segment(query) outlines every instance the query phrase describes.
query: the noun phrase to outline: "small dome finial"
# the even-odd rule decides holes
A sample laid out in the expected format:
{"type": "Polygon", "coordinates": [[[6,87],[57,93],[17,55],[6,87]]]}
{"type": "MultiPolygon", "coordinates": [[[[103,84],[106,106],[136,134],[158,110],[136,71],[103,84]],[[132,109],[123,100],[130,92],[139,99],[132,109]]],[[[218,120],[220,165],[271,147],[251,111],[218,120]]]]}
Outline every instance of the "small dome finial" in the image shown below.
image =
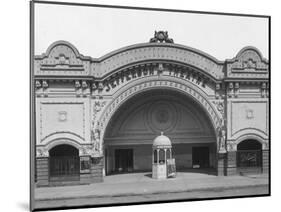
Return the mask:
{"type": "Polygon", "coordinates": [[[161,133],[162,136],[164,134],[162,130],[161,133]]]}

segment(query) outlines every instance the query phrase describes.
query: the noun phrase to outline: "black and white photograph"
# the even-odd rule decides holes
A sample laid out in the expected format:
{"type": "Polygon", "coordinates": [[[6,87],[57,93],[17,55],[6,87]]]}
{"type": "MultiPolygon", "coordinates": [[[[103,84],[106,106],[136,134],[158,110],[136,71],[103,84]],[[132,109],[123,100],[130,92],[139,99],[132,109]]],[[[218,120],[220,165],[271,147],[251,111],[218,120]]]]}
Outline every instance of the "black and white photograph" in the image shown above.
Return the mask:
{"type": "Polygon", "coordinates": [[[95,207],[232,198],[270,196],[270,23],[270,16],[262,14],[251,14],[203,12],[155,8],[63,3],[32,1],[30,5],[31,25],[31,77],[30,81],[31,97],[31,161],[31,210],[64,209],[82,207],[95,207]]]}

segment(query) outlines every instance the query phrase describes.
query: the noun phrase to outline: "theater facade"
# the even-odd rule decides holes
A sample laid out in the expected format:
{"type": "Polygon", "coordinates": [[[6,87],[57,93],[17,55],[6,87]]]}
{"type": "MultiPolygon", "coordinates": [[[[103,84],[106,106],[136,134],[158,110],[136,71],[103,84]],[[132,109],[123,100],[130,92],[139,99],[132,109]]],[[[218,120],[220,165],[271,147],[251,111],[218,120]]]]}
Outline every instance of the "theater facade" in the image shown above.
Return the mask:
{"type": "Polygon", "coordinates": [[[251,173],[263,173],[269,170],[269,63],[255,47],[246,47],[240,50],[234,58],[221,61],[199,50],[175,43],[165,31],[159,31],[146,43],[136,44],[116,50],[98,58],[83,55],[68,41],[58,41],[51,44],[44,54],[35,56],[34,63],[36,154],[35,169],[37,186],[45,186],[75,184],[86,184],[100,182],[108,175],[135,172],[152,172],[152,142],[161,132],[172,141],[172,156],[175,160],[177,171],[189,172],[200,171],[216,175],[235,175],[251,173]]]}

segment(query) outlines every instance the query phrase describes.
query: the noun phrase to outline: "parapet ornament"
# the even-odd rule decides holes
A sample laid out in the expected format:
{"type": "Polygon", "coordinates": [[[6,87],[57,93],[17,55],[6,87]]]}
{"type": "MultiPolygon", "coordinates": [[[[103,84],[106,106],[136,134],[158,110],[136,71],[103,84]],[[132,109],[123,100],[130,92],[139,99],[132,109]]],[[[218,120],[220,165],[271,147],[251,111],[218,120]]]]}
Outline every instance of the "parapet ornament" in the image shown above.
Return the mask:
{"type": "Polygon", "coordinates": [[[150,39],[150,43],[158,43],[156,42],[164,43],[162,42],[169,43],[174,43],[173,39],[169,38],[168,36],[168,32],[166,31],[155,31],[154,37],[150,39]]]}

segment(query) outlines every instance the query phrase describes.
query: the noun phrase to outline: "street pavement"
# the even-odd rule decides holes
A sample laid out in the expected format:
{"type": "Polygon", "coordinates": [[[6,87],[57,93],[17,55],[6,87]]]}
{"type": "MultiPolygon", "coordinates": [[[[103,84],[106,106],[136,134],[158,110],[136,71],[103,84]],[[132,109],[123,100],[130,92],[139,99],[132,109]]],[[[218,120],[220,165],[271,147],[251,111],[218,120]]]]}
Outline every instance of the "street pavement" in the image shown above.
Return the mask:
{"type": "Polygon", "coordinates": [[[40,208],[49,207],[56,207],[62,205],[66,206],[85,205],[87,203],[92,205],[128,202],[169,200],[187,198],[210,198],[228,196],[255,195],[268,194],[268,184],[269,180],[268,175],[263,174],[243,176],[219,176],[197,173],[178,172],[176,178],[172,178],[160,180],[154,179],[151,178],[151,173],[140,173],[122,174],[107,176],[104,178],[104,182],[87,185],[66,186],[54,187],[41,187],[35,189],[35,206],[40,208]]]}

